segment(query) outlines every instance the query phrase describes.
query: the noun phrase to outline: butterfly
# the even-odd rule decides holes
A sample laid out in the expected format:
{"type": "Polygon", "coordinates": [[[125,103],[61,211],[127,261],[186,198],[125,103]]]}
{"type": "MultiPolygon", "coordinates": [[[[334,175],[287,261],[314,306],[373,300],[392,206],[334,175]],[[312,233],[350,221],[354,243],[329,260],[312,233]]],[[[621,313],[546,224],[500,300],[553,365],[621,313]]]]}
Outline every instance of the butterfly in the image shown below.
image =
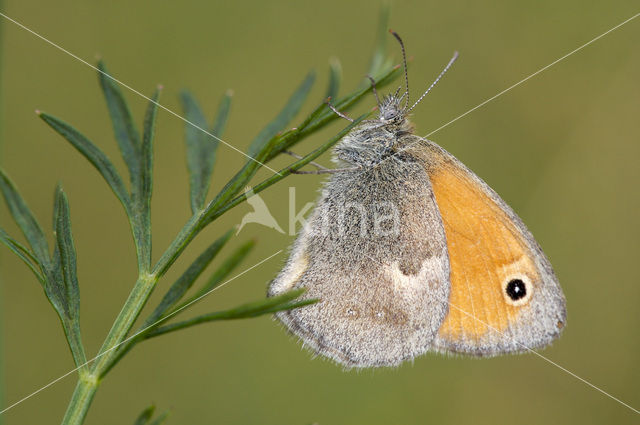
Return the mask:
{"type": "Polygon", "coordinates": [[[408,115],[456,60],[457,53],[428,90],[410,108],[405,48],[400,36],[392,32],[402,48],[406,90],[399,96],[400,89],[380,100],[371,80],[380,113],[377,119],[361,122],[334,147],[334,160],[339,166],[325,183],[314,211],[297,237],[286,265],[269,285],[268,296],[275,296],[296,288],[306,288],[303,298],[320,300],[306,307],[277,313],[276,317],[314,351],[347,367],[371,367],[394,366],[429,351],[484,356],[521,352],[544,346],[559,336],[566,323],[566,305],[565,298],[549,261],[520,218],[488,185],[453,156],[435,143],[415,135],[408,115]]]}

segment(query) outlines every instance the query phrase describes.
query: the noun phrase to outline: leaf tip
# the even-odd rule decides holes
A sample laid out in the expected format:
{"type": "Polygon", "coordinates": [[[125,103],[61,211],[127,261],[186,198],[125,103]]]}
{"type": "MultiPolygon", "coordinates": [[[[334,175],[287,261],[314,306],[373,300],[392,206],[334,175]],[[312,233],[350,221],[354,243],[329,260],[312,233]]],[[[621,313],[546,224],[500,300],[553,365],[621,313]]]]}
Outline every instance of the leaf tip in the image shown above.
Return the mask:
{"type": "Polygon", "coordinates": [[[108,74],[105,63],[101,57],[100,57],[96,59],[97,63],[97,67],[98,73],[101,78],[108,76],[108,74]]]}
{"type": "Polygon", "coordinates": [[[233,89],[227,89],[225,93],[225,96],[229,97],[233,97],[235,93],[234,93],[233,89]]]}
{"type": "Polygon", "coordinates": [[[41,116],[42,114],[42,113],[39,109],[35,109],[35,111],[36,115],[41,116]]]}

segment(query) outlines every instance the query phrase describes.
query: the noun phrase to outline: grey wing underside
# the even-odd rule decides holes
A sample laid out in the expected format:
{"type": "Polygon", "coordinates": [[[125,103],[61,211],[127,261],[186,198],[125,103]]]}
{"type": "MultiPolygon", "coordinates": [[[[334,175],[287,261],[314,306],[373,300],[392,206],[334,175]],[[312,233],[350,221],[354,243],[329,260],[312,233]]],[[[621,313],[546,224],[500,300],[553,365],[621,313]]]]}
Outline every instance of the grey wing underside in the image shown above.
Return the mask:
{"type": "Polygon", "coordinates": [[[393,160],[387,166],[364,172],[343,173],[333,176],[326,186],[314,212],[294,244],[290,258],[283,270],[269,286],[269,295],[273,296],[295,288],[306,288],[305,298],[319,298],[319,303],[299,309],[278,313],[277,317],[296,335],[315,351],[349,367],[392,366],[426,352],[429,348],[448,310],[449,282],[449,263],[443,226],[424,166],[399,167],[393,160]]]}

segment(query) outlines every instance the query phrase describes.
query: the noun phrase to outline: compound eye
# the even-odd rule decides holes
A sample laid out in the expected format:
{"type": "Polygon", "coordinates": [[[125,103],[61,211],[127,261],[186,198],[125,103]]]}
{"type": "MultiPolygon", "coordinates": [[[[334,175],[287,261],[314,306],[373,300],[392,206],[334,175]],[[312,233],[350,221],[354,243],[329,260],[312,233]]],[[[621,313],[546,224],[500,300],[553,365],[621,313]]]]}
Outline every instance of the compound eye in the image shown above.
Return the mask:
{"type": "Polygon", "coordinates": [[[503,294],[507,303],[514,306],[519,306],[527,303],[531,297],[533,287],[529,278],[525,276],[513,276],[506,279],[503,284],[503,294]]]}

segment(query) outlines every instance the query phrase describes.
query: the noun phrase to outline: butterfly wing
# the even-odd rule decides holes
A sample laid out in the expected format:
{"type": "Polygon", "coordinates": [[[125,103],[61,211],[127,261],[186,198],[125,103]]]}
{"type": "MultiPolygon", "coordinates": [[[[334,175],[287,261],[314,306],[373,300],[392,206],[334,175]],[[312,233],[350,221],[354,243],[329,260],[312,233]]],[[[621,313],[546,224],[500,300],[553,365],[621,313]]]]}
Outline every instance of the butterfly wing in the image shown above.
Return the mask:
{"type": "Polygon", "coordinates": [[[298,237],[287,265],[270,285],[269,295],[276,295],[294,288],[307,288],[304,297],[320,299],[318,303],[302,308],[278,313],[277,317],[296,335],[317,352],[349,367],[395,366],[428,350],[447,312],[449,268],[444,231],[424,167],[416,162],[408,165],[391,160],[368,170],[335,174],[325,188],[314,213],[298,237]]]}
{"type": "Polygon", "coordinates": [[[422,140],[420,150],[425,160],[426,167],[444,226],[450,263],[450,277],[451,283],[448,313],[443,322],[433,343],[434,350],[485,356],[522,351],[546,345],[559,335],[566,321],[565,299],[548,259],[520,219],[492,189],[448,152],[431,142],[422,140]]]}

